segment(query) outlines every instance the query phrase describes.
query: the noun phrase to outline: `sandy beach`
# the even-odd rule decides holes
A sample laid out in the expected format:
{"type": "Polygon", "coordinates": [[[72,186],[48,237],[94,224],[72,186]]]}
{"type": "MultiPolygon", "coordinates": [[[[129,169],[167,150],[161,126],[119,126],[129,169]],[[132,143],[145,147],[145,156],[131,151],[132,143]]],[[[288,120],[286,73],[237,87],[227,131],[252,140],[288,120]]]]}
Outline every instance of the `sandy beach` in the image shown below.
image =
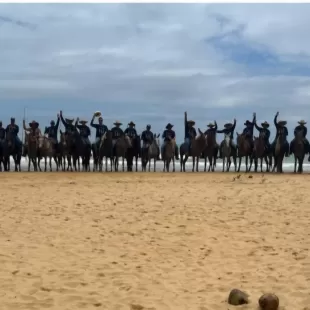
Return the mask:
{"type": "Polygon", "coordinates": [[[77,173],[2,173],[1,178],[1,250],[0,255],[1,309],[24,310],[41,309],[87,309],[130,310],[153,309],[202,310],[235,309],[226,302],[230,289],[237,288],[245,290],[250,296],[251,303],[237,309],[257,309],[257,300],[262,293],[273,292],[279,296],[282,309],[309,309],[310,258],[309,254],[310,220],[309,176],[252,174],[252,178],[242,173],[238,179],[235,174],[210,174],[115,173],[111,174],[77,173]]]}

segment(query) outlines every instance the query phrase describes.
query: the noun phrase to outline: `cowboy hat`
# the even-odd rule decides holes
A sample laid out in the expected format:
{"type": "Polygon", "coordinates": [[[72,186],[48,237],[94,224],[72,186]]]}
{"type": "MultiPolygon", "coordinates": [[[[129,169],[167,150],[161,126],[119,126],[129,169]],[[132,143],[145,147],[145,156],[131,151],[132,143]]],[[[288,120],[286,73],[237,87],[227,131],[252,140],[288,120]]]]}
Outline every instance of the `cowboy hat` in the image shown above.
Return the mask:
{"type": "Polygon", "coordinates": [[[15,121],[15,117],[11,117],[10,121],[11,119],[11,121],[15,121]]]}
{"type": "Polygon", "coordinates": [[[151,125],[149,124],[146,125],[147,128],[151,128],[151,125]]]}
{"type": "Polygon", "coordinates": [[[122,125],[122,123],[118,121],[116,121],[112,124],[117,125],[122,125]]]}
{"type": "Polygon", "coordinates": [[[127,124],[130,125],[135,126],[135,123],[132,121],[127,124]]]}
{"type": "Polygon", "coordinates": [[[170,123],[169,122],[166,126],[166,129],[171,128],[174,126],[175,125],[173,125],[170,123]]]}
{"type": "Polygon", "coordinates": [[[269,127],[269,123],[266,121],[260,124],[262,125],[260,126],[268,128],[269,127]]]}
{"type": "Polygon", "coordinates": [[[282,121],[278,121],[278,125],[281,126],[285,126],[287,123],[287,121],[286,121],[280,120],[282,121]]]}
{"type": "Polygon", "coordinates": [[[231,123],[226,123],[224,126],[225,128],[229,128],[233,127],[233,124],[231,123]]]}
{"type": "Polygon", "coordinates": [[[216,126],[212,123],[210,123],[206,126],[212,128],[212,127],[216,126]]]}
{"type": "Polygon", "coordinates": [[[100,111],[96,111],[94,114],[94,116],[98,117],[101,116],[101,112],[100,111]]]}
{"type": "Polygon", "coordinates": [[[81,124],[85,124],[89,121],[84,120],[80,120],[79,123],[81,124]]]}
{"type": "Polygon", "coordinates": [[[251,124],[252,124],[249,120],[245,120],[247,121],[244,123],[245,126],[251,124]]]}
{"type": "Polygon", "coordinates": [[[186,121],[188,122],[186,123],[191,124],[195,125],[195,121],[191,120],[186,121]]]}
{"type": "Polygon", "coordinates": [[[71,119],[65,118],[65,122],[68,123],[73,123],[74,119],[71,119]]]}
{"type": "Polygon", "coordinates": [[[32,127],[34,125],[38,128],[39,127],[39,123],[33,120],[30,124],[29,122],[29,127],[32,127]]]}
{"type": "Polygon", "coordinates": [[[301,120],[297,122],[299,123],[297,124],[303,125],[307,124],[307,122],[303,120],[301,120]]]}

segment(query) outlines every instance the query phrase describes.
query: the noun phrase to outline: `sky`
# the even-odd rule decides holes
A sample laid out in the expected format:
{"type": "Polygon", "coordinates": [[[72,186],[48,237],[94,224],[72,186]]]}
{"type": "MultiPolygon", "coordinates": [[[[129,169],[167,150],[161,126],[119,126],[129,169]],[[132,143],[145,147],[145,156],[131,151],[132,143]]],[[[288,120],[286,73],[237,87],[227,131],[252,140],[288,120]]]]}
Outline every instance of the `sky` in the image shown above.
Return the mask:
{"type": "Polygon", "coordinates": [[[123,121],[125,129],[129,121],[134,121],[139,132],[151,123],[153,132],[162,132],[168,122],[173,123],[179,142],[184,139],[184,112],[188,111],[188,118],[196,121],[196,127],[205,130],[208,122],[216,120],[221,130],[225,123],[237,118],[237,132],[242,131],[243,123],[256,112],[258,122],[269,121],[273,138],[274,134],[273,118],[276,112],[280,111],[279,120],[287,120],[291,138],[298,120],[303,119],[307,121],[310,114],[310,4],[110,4],[0,4],[0,102],[2,107],[1,118],[5,126],[14,115],[21,125],[25,107],[27,121],[38,120],[42,129],[62,110],[65,117],[81,117],[90,121],[93,113],[98,110],[102,112],[105,123],[110,127],[115,120],[123,121]]]}

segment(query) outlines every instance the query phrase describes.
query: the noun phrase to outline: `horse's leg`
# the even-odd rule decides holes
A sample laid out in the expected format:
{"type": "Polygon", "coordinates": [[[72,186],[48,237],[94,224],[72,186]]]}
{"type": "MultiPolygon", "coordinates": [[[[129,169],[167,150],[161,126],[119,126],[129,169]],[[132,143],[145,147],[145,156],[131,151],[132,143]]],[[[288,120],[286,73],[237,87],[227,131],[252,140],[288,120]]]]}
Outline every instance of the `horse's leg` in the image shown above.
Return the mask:
{"type": "Polygon", "coordinates": [[[199,172],[198,165],[199,167],[199,157],[201,156],[197,156],[196,159],[196,172],[199,172]]]}
{"type": "Polygon", "coordinates": [[[240,172],[240,169],[242,158],[239,154],[239,161],[238,168],[238,172],[240,172]]]}
{"type": "MultiPolygon", "coordinates": [[[[204,160],[204,172],[206,172],[207,168],[207,161],[208,157],[205,153],[204,160]]],[[[210,164],[209,162],[209,166],[208,173],[210,170],[210,164]]]]}
{"type": "Polygon", "coordinates": [[[183,154],[180,154],[180,172],[183,172],[183,154]]]}
{"type": "Polygon", "coordinates": [[[194,172],[195,164],[195,158],[196,157],[192,156],[192,172],[194,172]]]}
{"type": "Polygon", "coordinates": [[[30,172],[31,158],[28,157],[28,172],[30,172]]]}
{"type": "Polygon", "coordinates": [[[248,165],[249,156],[247,155],[246,154],[245,161],[245,166],[246,164],[245,171],[248,172],[249,172],[248,165]]]}
{"type": "Polygon", "coordinates": [[[175,158],[173,155],[172,160],[173,168],[173,172],[175,172],[175,158]]]}
{"type": "Polygon", "coordinates": [[[156,172],[156,162],[157,158],[155,156],[154,158],[154,172],[156,172]]]}
{"type": "Polygon", "coordinates": [[[297,163],[297,158],[295,154],[294,156],[294,173],[296,173],[297,163]]]}
{"type": "Polygon", "coordinates": [[[226,171],[225,170],[225,157],[226,156],[222,155],[223,165],[222,172],[226,171]]]}

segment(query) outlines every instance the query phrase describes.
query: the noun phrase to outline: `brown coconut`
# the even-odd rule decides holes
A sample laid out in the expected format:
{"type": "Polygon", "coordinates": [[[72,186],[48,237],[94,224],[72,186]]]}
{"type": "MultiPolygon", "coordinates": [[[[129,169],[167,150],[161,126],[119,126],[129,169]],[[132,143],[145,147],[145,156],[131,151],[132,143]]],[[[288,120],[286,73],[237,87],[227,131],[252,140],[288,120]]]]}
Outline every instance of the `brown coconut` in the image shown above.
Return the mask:
{"type": "Polygon", "coordinates": [[[228,298],[228,302],[229,304],[237,306],[238,305],[248,304],[249,303],[248,298],[248,294],[238,289],[232,289],[230,293],[228,298]]]}
{"type": "Polygon", "coordinates": [[[269,294],[264,294],[260,297],[258,302],[261,309],[264,310],[277,310],[279,306],[279,298],[274,294],[267,293],[269,294]]]}

